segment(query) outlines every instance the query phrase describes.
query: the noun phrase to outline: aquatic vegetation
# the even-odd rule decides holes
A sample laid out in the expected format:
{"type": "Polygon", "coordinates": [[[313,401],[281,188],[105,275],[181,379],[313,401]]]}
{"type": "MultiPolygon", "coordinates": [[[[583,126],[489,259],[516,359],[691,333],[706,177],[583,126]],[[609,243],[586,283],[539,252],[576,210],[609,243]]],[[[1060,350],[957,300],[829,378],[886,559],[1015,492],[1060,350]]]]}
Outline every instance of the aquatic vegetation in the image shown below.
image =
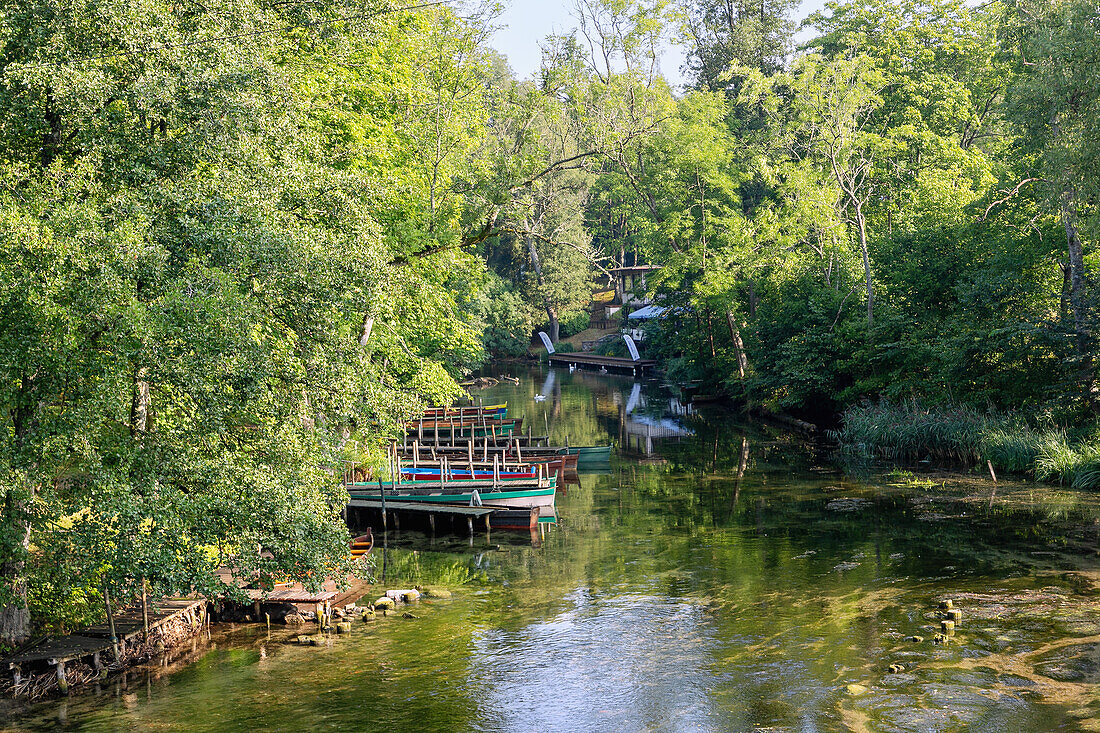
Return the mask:
{"type": "MultiPolygon", "coordinates": [[[[1019,417],[982,411],[966,406],[932,409],[911,403],[893,404],[883,402],[850,408],[844,413],[842,427],[829,435],[838,442],[841,456],[850,459],[874,459],[912,463],[959,464],[983,467],[987,461],[1000,471],[1030,475],[1038,480],[1062,484],[1081,489],[1100,489],[1100,441],[1090,434],[1075,440],[1059,427],[1035,427],[1019,417]]],[[[912,473],[895,469],[889,476],[894,480],[911,481],[912,473]]]]}

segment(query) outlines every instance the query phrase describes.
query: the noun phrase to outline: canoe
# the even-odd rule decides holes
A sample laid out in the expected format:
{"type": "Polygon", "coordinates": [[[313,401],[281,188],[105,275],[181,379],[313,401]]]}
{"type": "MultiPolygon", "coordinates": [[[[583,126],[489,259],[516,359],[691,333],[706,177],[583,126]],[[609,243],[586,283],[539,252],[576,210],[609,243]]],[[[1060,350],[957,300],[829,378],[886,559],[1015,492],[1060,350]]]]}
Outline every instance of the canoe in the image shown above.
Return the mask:
{"type": "Polygon", "coordinates": [[[369,554],[373,547],[373,536],[369,527],[366,533],[350,540],[350,548],[351,556],[356,558],[365,556],[369,554]]]}

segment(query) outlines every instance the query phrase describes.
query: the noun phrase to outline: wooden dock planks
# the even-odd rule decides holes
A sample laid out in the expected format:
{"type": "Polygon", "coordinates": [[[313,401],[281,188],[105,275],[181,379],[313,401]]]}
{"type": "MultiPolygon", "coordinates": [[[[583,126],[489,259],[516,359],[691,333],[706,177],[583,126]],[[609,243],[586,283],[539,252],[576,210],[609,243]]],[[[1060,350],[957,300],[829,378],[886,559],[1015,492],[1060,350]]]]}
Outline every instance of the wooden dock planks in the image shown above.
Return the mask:
{"type": "Polygon", "coordinates": [[[552,364],[581,366],[586,367],[601,367],[611,371],[634,373],[642,372],[654,368],[657,364],[656,360],[648,359],[635,360],[625,357],[605,356],[587,353],[555,353],[548,356],[549,362],[552,364]]]}

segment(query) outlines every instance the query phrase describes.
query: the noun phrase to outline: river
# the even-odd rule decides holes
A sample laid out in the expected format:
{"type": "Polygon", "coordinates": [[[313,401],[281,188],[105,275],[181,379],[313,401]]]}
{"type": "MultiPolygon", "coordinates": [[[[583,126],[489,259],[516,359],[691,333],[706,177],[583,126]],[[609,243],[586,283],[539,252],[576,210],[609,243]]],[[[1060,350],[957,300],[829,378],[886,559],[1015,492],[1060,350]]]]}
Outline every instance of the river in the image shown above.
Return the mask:
{"type": "Polygon", "coordinates": [[[416,618],[380,618],[316,648],[295,645],[296,631],[244,625],[217,632],[180,663],[142,670],[70,699],[7,709],[3,730],[180,731],[610,732],[663,731],[1098,731],[1100,721],[1100,559],[1097,554],[1100,501],[1096,495],[978,476],[840,471],[824,452],[779,429],[746,422],[718,408],[685,409],[659,385],[582,372],[535,370],[477,394],[488,402],[508,399],[510,412],[574,445],[615,443],[620,448],[607,470],[584,475],[558,497],[558,523],[544,525],[538,537],[505,531],[468,537],[389,532],[384,553],[387,587],[438,585],[455,590],[452,600],[424,600],[412,609],[416,618]],[[934,644],[943,599],[952,599],[963,620],[946,644],[934,644]]]}

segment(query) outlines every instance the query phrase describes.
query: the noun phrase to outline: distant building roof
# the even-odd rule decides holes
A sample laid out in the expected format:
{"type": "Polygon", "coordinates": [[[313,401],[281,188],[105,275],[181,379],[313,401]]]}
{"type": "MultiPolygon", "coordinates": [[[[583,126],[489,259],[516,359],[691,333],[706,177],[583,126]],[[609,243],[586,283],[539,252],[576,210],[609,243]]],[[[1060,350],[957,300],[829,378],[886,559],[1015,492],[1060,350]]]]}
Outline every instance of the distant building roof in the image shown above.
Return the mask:
{"type": "Polygon", "coordinates": [[[654,305],[649,305],[631,313],[628,315],[628,319],[648,320],[661,317],[667,309],[663,307],[654,305]]]}

